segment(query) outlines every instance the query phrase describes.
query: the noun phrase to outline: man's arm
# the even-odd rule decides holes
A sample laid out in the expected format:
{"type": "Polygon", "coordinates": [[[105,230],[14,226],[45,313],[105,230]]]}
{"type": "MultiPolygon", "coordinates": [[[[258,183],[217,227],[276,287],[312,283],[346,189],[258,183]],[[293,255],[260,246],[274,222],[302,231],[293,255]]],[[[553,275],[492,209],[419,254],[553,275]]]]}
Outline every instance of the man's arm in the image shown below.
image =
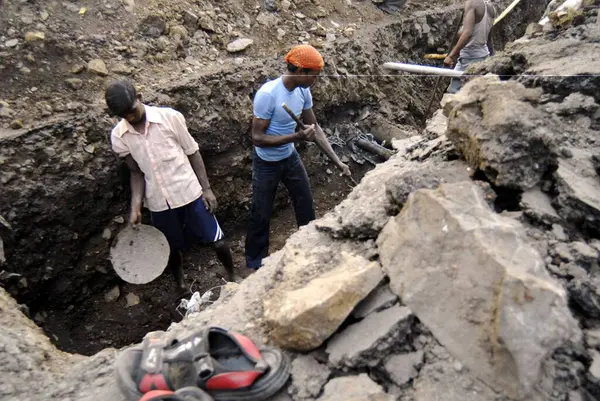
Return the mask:
{"type": "Polygon", "coordinates": [[[489,34],[487,44],[490,54],[490,56],[493,56],[495,53],[493,46],[493,42],[492,35],[493,37],[494,28],[492,27],[489,34]]]}
{"type": "Polygon", "coordinates": [[[303,110],[302,115],[302,120],[307,124],[309,124],[315,127],[315,141],[318,146],[341,171],[346,175],[351,175],[349,167],[342,162],[333,150],[331,146],[324,133],[320,127],[317,122],[316,117],[312,109],[312,108],[303,110]]]}
{"type": "Polygon", "coordinates": [[[196,152],[188,156],[191,165],[202,187],[203,191],[203,199],[205,206],[211,213],[215,213],[218,207],[218,204],[215,196],[211,188],[207,175],[205,166],[202,158],[199,151],[196,152]]]}
{"type": "Polygon", "coordinates": [[[476,17],[475,12],[475,8],[473,4],[472,0],[467,0],[465,7],[463,19],[463,27],[462,32],[456,44],[444,61],[445,64],[453,65],[457,60],[461,50],[464,48],[471,38],[473,31],[476,17]]]}
{"type": "Polygon", "coordinates": [[[141,210],[145,189],[145,180],[144,175],[137,163],[130,154],[125,157],[125,162],[130,171],[131,201],[130,223],[134,226],[141,222],[141,210]]]}
{"type": "Polygon", "coordinates": [[[285,144],[302,140],[312,140],[314,137],[314,127],[308,127],[304,130],[286,135],[269,135],[265,133],[271,121],[254,117],[252,124],[252,141],[255,146],[264,147],[273,147],[283,145],[285,144]]]}

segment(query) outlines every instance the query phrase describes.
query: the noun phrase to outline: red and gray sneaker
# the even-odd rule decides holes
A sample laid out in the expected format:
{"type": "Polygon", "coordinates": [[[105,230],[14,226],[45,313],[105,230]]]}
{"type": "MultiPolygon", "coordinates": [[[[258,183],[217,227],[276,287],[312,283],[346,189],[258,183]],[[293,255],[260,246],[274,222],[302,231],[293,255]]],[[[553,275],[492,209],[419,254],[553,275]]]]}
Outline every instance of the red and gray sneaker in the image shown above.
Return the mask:
{"type": "MultiPolygon", "coordinates": [[[[164,396],[176,397],[179,389],[192,387],[197,388],[217,401],[262,401],[276,394],[286,383],[290,374],[290,364],[288,358],[278,349],[267,347],[260,349],[246,336],[217,327],[209,327],[195,332],[185,338],[169,340],[165,332],[153,332],[148,334],[141,345],[125,350],[118,356],[116,366],[118,382],[122,392],[132,401],[136,401],[154,391],[171,391],[175,394],[164,393],[164,396]]],[[[194,401],[207,401],[212,398],[189,398],[194,401]]],[[[201,395],[188,394],[188,398],[201,395]]]]}

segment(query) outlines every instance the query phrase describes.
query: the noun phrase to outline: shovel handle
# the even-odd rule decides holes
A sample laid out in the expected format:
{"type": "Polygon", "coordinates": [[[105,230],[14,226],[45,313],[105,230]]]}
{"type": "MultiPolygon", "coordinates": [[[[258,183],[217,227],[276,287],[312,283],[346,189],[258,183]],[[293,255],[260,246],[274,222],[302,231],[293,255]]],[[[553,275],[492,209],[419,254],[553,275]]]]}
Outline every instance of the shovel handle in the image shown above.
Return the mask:
{"type": "Polygon", "coordinates": [[[282,107],[289,115],[298,125],[299,128],[303,130],[307,128],[306,127],[302,122],[285,103],[282,103],[282,107]]]}

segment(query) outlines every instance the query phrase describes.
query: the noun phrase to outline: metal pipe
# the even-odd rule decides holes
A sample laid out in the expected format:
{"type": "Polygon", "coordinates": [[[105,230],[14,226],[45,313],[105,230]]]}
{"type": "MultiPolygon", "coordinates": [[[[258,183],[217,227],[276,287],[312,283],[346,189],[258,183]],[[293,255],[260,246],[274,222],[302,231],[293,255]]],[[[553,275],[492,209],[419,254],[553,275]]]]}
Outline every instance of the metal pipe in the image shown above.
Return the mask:
{"type": "Polygon", "coordinates": [[[388,62],[383,64],[383,67],[389,69],[420,74],[429,75],[434,75],[450,77],[461,77],[463,74],[463,72],[445,68],[409,64],[393,62],[388,62]]]}

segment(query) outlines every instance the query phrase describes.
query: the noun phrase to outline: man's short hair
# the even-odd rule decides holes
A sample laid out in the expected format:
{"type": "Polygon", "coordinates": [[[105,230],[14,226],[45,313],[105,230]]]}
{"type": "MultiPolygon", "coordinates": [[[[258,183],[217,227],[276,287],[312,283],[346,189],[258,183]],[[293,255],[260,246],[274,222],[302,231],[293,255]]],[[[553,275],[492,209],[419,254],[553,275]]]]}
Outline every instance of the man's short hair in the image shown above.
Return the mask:
{"type": "Polygon", "coordinates": [[[111,113],[111,114],[122,117],[132,110],[135,104],[137,96],[137,93],[135,88],[131,82],[124,80],[117,81],[113,81],[107,88],[105,92],[105,97],[106,103],[111,113]]]}

